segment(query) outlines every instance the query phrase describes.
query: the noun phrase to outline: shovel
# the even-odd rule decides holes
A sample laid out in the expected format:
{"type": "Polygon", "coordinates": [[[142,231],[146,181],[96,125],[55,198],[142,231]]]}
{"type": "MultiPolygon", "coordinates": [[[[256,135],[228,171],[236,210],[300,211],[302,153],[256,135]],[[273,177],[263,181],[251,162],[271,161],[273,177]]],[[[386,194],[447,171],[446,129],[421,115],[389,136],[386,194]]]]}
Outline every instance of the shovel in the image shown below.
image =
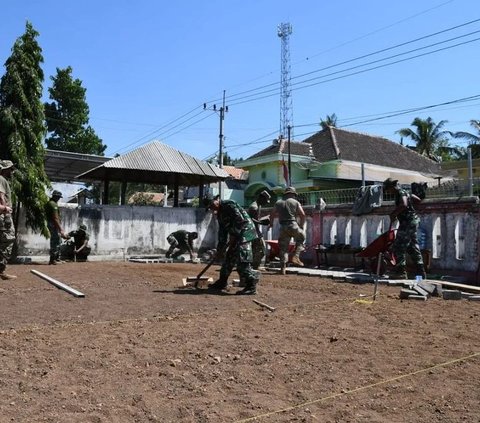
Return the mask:
{"type": "Polygon", "coordinates": [[[199,284],[201,282],[213,282],[213,278],[210,278],[202,275],[211,267],[211,266],[215,261],[216,260],[216,256],[214,256],[201,271],[197,276],[188,277],[183,279],[182,280],[185,287],[194,285],[193,286],[197,289],[199,284]]]}

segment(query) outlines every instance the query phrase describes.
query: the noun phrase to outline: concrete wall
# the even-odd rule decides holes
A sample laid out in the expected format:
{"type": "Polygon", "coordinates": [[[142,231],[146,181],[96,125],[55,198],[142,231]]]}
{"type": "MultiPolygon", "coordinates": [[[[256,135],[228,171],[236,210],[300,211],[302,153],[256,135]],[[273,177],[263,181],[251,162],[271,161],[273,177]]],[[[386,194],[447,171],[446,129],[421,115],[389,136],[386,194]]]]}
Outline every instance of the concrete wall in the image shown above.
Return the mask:
{"type": "MultiPolygon", "coordinates": [[[[81,222],[87,225],[92,249],[92,259],[122,259],[126,256],[164,253],[169,248],[166,239],[168,234],[180,228],[198,232],[199,236],[195,248],[203,250],[215,247],[217,238],[217,224],[211,213],[206,213],[203,209],[138,206],[61,205],[60,210],[65,231],[76,229],[81,222]]],[[[475,273],[479,263],[480,209],[478,196],[452,200],[426,200],[417,208],[421,219],[420,227],[425,236],[423,247],[432,251],[432,269],[475,273]]],[[[356,216],[351,215],[352,205],[329,206],[322,212],[306,206],[307,220],[307,237],[305,257],[312,263],[316,262],[315,246],[319,244],[349,244],[353,247],[363,247],[367,245],[388,229],[389,221],[388,214],[393,208],[393,204],[385,202],[383,206],[366,215],[356,216]]],[[[49,240],[24,229],[24,225],[20,225],[18,237],[19,241],[19,256],[48,256],[49,240]]],[[[273,229],[268,232],[263,226],[265,239],[278,239],[278,226],[276,222],[273,229]]],[[[265,215],[270,211],[265,208],[265,215]]]]}
{"type": "MultiPolygon", "coordinates": [[[[422,247],[431,251],[432,262],[431,269],[465,272],[469,273],[476,272],[479,265],[480,255],[479,251],[480,241],[480,209],[478,196],[468,198],[445,200],[426,200],[417,208],[421,220],[419,228],[419,232],[423,233],[422,247]]],[[[389,229],[389,213],[393,208],[393,204],[389,202],[368,215],[353,216],[347,205],[328,207],[321,213],[312,212],[313,218],[313,227],[309,230],[316,233],[316,240],[325,245],[335,244],[349,244],[353,247],[365,247],[381,234],[389,229]],[[345,238],[349,231],[350,226],[351,236],[350,242],[345,238]]]]}
{"type": "MultiPolygon", "coordinates": [[[[68,232],[75,229],[82,223],[86,225],[90,238],[89,244],[92,248],[91,257],[101,256],[105,258],[122,259],[126,256],[133,255],[147,255],[164,253],[169,247],[166,237],[172,232],[178,229],[199,232],[199,238],[194,246],[198,249],[207,249],[216,246],[217,229],[216,221],[212,219],[212,214],[196,208],[178,208],[147,206],[74,205],[60,204],[61,219],[64,230],[68,232]]],[[[18,236],[19,244],[18,256],[47,256],[49,249],[49,240],[37,234],[25,229],[25,225],[20,224],[18,236]]]]}

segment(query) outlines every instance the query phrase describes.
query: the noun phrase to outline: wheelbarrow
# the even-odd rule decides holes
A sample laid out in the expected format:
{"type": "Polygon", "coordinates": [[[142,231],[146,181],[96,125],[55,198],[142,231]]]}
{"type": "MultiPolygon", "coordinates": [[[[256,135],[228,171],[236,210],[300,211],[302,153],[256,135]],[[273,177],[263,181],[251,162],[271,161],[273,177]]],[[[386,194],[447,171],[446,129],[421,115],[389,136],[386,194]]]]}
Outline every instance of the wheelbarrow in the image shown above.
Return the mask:
{"type": "Polygon", "coordinates": [[[391,246],[392,246],[396,236],[396,230],[390,227],[388,231],[384,232],[361,251],[356,254],[357,257],[370,259],[371,271],[376,273],[375,281],[375,285],[373,299],[376,299],[379,275],[384,273],[388,264],[395,266],[396,262],[395,256],[391,250],[391,246]]]}
{"type": "MultiPolygon", "coordinates": [[[[267,261],[270,262],[274,261],[276,258],[280,258],[280,248],[278,242],[278,240],[265,240],[266,245],[267,245],[269,250],[267,256],[267,261]]],[[[288,249],[289,257],[290,259],[290,255],[294,252],[295,248],[295,243],[290,242],[289,245],[288,249]]]]}

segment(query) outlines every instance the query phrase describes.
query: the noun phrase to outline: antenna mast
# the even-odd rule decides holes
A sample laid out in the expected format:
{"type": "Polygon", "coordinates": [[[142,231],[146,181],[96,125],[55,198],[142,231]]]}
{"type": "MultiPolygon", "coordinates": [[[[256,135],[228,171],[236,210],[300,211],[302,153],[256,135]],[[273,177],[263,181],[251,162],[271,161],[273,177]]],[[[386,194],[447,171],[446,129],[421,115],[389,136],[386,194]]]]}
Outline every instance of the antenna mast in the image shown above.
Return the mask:
{"type": "Polygon", "coordinates": [[[280,23],[277,28],[277,34],[281,39],[281,70],[280,103],[280,138],[286,138],[287,133],[287,129],[289,126],[293,129],[293,112],[291,90],[290,59],[289,38],[292,31],[292,27],[290,23],[280,23]]]}

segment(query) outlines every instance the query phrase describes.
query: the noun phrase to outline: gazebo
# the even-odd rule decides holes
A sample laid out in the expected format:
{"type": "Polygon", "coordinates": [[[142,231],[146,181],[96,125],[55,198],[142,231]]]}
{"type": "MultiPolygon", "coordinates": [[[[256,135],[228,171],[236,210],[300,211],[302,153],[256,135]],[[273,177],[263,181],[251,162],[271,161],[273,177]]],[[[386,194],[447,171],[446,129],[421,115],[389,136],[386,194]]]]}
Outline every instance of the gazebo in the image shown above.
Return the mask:
{"type": "Polygon", "coordinates": [[[179,206],[178,195],[180,186],[198,186],[200,198],[204,195],[203,188],[205,184],[221,181],[228,178],[229,174],[222,168],[215,166],[186,154],[158,141],[153,141],[123,155],[114,158],[100,165],[77,176],[76,180],[87,181],[103,181],[103,188],[102,204],[108,204],[109,183],[113,181],[120,182],[122,187],[121,192],[121,205],[126,204],[125,195],[127,182],[144,183],[173,186],[174,190],[174,207],[179,206]]]}

